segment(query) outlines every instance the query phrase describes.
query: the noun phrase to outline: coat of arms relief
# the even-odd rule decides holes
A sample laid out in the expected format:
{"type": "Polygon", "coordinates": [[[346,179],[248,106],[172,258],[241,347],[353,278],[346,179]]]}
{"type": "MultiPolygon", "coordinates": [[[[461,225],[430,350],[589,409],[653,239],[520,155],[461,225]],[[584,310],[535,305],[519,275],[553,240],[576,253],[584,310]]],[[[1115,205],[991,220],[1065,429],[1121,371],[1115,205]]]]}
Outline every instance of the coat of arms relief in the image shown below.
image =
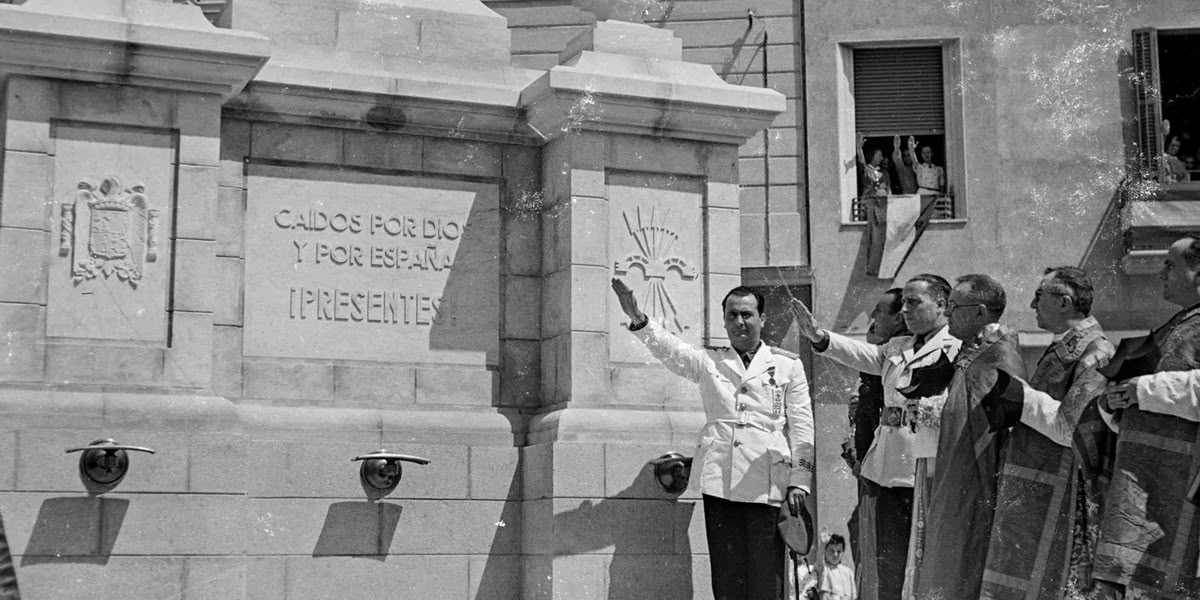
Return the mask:
{"type": "Polygon", "coordinates": [[[145,186],[139,182],[125,188],[117,177],[110,176],[99,182],[86,178],[80,181],[71,201],[61,203],[60,241],[59,255],[72,257],[72,277],[75,284],[100,277],[109,278],[114,276],[136,288],[142,278],[144,263],[158,261],[158,225],[160,210],[148,208],[145,186]]]}
{"type": "Polygon", "coordinates": [[[637,246],[636,250],[614,264],[614,273],[619,276],[624,275],[634,268],[639,268],[644,274],[647,285],[638,298],[639,305],[643,307],[647,315],[675,333],[681,333],[687,328],[680,319],[678,306],[671,290],[667,285],[668,274],[673,270],[681,281],[694,280],[698,274],[697,269],[679,255],[676,246],[680,236],[672,228],[665,225],[666,219],[659,217],[653,207],[644,219],[640,206],[631,214],[627,211],[622,213],[628,233],[637,246]]]}

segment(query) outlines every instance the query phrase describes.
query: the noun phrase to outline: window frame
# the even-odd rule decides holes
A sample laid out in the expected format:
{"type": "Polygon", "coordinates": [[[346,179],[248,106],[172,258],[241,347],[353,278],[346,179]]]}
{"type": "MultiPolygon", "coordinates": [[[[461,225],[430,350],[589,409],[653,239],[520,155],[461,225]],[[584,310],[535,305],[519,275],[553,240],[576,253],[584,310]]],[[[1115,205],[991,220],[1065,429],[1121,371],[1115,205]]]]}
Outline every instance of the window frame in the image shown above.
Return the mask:
{"type": "Polygon", "coordinates": [[[1200,37],[1200,27],[1161,27],[1145,26],[1130,29],[1132,62],[1129,81],[1133,96],[1135,123],[1132,139],[1127,142],[1128,154],[1128,164],[1137,170],[1127,174],[1130,180],[1144,180],[1148,174],[1153,174],[1153,180],[1157,182],[1159,195],[1167,200],[1174,196],[1184,195],[1190,200],[1200,195],[1200,181],[1190,180],[1170,183],[1164,181],[1166,167],[1163,157],[1167,140],[1162,127],[1162,121],[1165,117],[1162,94],[1162,66],[1159,39],[1161,35],[1174,36],[1188,35],[1200,37]],[[1138,54],[1140,48],[1139,35],[1147,35],[1148,56],[1144,65],[1138,54]],[[1151,145],[1152,151],[1146,152],[1146,145],[1151,145]]]}
{"type": "Polygon", "coordinates": [[[933,38],[858,40],[837,41],[837,80],[836,84],[838,145],[840,161],[839,188],[842,226],[865,226],[866,222],[852,220],[853,197],[857,195],[856,140],[855,100],[853,87],[854,77],[854,49],[866,49],[940,46],[942,53],[942,69],[944,108],[944,140],[945,154],[943,158],[948,190],[952,194],[955,218],[949,219],[933,219],[932,223],[966,223],[967,217],[968,178],[964,147],[964,115],[961,89],[963,81],[960,37],[933,38]]]}

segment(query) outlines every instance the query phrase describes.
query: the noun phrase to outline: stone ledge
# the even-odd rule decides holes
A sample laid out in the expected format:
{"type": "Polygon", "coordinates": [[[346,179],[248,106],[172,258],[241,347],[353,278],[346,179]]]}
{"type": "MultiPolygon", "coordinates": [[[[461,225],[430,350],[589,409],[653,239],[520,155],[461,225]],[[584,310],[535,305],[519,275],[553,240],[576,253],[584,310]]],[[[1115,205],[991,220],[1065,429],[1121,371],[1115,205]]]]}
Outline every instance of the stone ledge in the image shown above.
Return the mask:
{"type": "Polygon", "coordinates": [[[198,432],[209,431],[231,431],[236,428],[237,415],[233,404],[225,398],[194,394],[172,395],[168,392],[130,393],[72,391],[44,389],[3,388],[3,399],[0,403],[0,415],[3,419],[5,429],[46,428],[76,428],[109,427],[127,430],[145,427],[154,430],[198,432]]]}
{"type": "Polygon", "coordinates": [[[204,18],[199,8],[155,0],[89,0],[85,3],[66,0],[32,0],[21,5],[0,5],[0,74],[18,74],[81,81],[138,85],[221,94],[225,99],[237,92],[261,67],[270,54],[270,42],[261,35],[213,28],[204,18]]]}
{"type": "Polygon", "coordinates": [[[767,127],[786,107],[786,98],[774,90],[728,84],[707,65],[684,62],[676,45],[651,26],[603,21],[571,42],[561,58],[565,64],[556,65],[522,92],[521,103],[528,108],[530,125],[548,140],[575,130],[591,130],[698,140],[739,145],[755,133],[767,127]],[[626,51],[621,44],[633,47],[626,51]]]}
{"type": "Polygon", "coordinates": [[[225,107],[229,113],[259,121],[302,123],[362,130],[445,137],[450,133],[459,138],[531,145],[539,143],[537,136],[525,126],[519,110],[520,93],[540,72],[495,65],[477,66],[393,57],[387,59],[323,55],[311,49],[303,53],[294,50],[284,59],[271,61],[251,84],[225,107]]]}
{"type": "Polygon", "coordinates": [[[705,415],[699,408],[699,399],[697,396],[697,411],[636,410],[625,408],[585,408],[571,407],[561,408],[533,416],[528,424],[526,444],[530,446],[555,442],[611,442],[666,443],[687,448],[691,447],[705,422],[705,415]]]}
{"type": "Polygon", "coordinates": [[[524,438],[524,417],[510,411],[511,417],[495,410],[457,411],[352,409],[340,408],[306,407],[241,403],[236,408],[240,424],[247,430],[276,435],[264,437],[252,437],[256,440],[305,438],[318,435],[327,437],[335,433],[356,435],[370,432],[377,444],[382,434],[384,442],[399,443],[423,443],[428,442],[461,443],[452,439],[451,433],[463,433],[470,445],[496,445],[511,446],[520,445],[524,438]]]}

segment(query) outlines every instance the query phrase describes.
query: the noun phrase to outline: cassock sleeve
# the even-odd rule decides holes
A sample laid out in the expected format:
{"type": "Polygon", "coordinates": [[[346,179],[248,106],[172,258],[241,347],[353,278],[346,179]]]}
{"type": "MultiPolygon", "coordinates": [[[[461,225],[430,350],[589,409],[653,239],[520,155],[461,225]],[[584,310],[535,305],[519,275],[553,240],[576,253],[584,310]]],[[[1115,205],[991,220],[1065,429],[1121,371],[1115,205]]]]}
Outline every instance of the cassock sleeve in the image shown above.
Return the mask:
{"type": "Polygon", "coordinates": [[[1049,395],[1033,388],[1023,380],[1019,381],[1023,388],[1024,402],[1020,421],[1058,444],[1069,448],[1072,443],[1072,435],[1074,427],[1070,424],[1060,410],[1062,403],[1049,395]]]}
{"type": "Polygon", "coordinates": [[[789,486],[802,488],[806,493],[811,491],[813,478],[815,455],[814,420],[810,395],[802,362],[797,359],[792,359],[791,371],[785,394],[788,442],[792,457],[792,466],[789,479],[789,486]]]}
{"type": "Polygon", "coordinates": [[[632,332],[649,350],[653,356],[672,372],[691,381],[698,383],[708,367],[712,364],[712,360],[704,350],[680,340],[651,319],[644,328],[632,332]]]}
{"type": "Polygon", "coordinates": [[[1141,410],[1169,415],[1192,421],[1200,421],[1200,370],[1166,371],[1134,378],[1138,405],[1141,410]]]}
{"type": "Polygon", "coordinates": [[[883,347],[851,339],[845,336],[832,332],[828,332],[829,339],[827,349],[818,352],[824,356],[858,371],[881,376],[886,357],[883,347]]]}
{"type": "MultiPolygon", "coordinates": [[[[1097,367],[1107,363],[1112,354],[1111,344],[1096,344],[1077,364],[1075,378],[1061,402],[1043,392],[1034,389],[1023,380],[1024,400],[1021,421],[1058,444],[1071,447],[1074,432],[1087,406],[1103,393],[1107,384],[1107,379],[1097,371],[1097,367]]],[[[1112,416],[1101,413],[1107,423],[1112,416]]]]}

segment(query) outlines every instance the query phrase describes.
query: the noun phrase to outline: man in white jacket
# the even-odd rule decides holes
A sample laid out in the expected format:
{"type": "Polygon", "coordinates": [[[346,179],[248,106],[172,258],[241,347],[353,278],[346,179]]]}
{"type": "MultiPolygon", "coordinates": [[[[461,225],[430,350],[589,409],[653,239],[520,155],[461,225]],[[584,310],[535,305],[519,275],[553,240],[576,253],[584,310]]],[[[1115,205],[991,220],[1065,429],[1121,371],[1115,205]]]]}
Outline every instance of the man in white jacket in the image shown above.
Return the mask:
{"type": "Polygon", "coordinates": [[[798,513],[812,487],[814,455],[813,415],[804,368],[797,355],[761,343],[764,298],[749,288],[739,287],[730,291],[722,302],[725,328],[732,347],[702,348],[683,342],[641,312],[631,290],[621,281],[613,278],[612,285],[624,313],[630,318],[629,328],[670,371],[699,384],[707,421],[700,435],[691,470],[690,487],[702,492],[714,595],[717,600],[780,600],[784,593],[784,544],[777,530],[780,507],[785,501],[793,515],[798,513]]]}
{"type": "MultiPolygon", "coordinates": [[[[924,521],[912,522],[913,514],[924,514],[919,509],[922,498],[914,498],[914,482],[926,480],[927,469],[916,459],[936,455],[936,429],[929,423],[919,427],[912,422],[909,407],[913,404],[903,391],[915,385],[914,374],[919,369],[935,368],[939,365],[952,371],[952,364],[962,343],[949,333],[947,312],[951,287],[945,279],[937,275],[923,274],[911,278],[903,288],[901,313],[912,336],[899,336],[880,346],[857,340],[820,328],[808,308],[795,299],[791,308],[797,321],[799,333],[812,342],[814,350],[826,357],[862,372],[882,375],[884,408],[871,446],[861,461],[861,476],[874,496],[879,530],[873,556],[862,556],[864,562],[874,562],[882,569],[876,589],[860,589],[860,596],[865,600],[900,598],[902,585],[914,566],[910,553],[919,553],[924,521]],[[919,446],[927,438],[924,451],[919,446]]],[[[944,400],[948,373],[943,384],[931,396],[944,400]]]]}

